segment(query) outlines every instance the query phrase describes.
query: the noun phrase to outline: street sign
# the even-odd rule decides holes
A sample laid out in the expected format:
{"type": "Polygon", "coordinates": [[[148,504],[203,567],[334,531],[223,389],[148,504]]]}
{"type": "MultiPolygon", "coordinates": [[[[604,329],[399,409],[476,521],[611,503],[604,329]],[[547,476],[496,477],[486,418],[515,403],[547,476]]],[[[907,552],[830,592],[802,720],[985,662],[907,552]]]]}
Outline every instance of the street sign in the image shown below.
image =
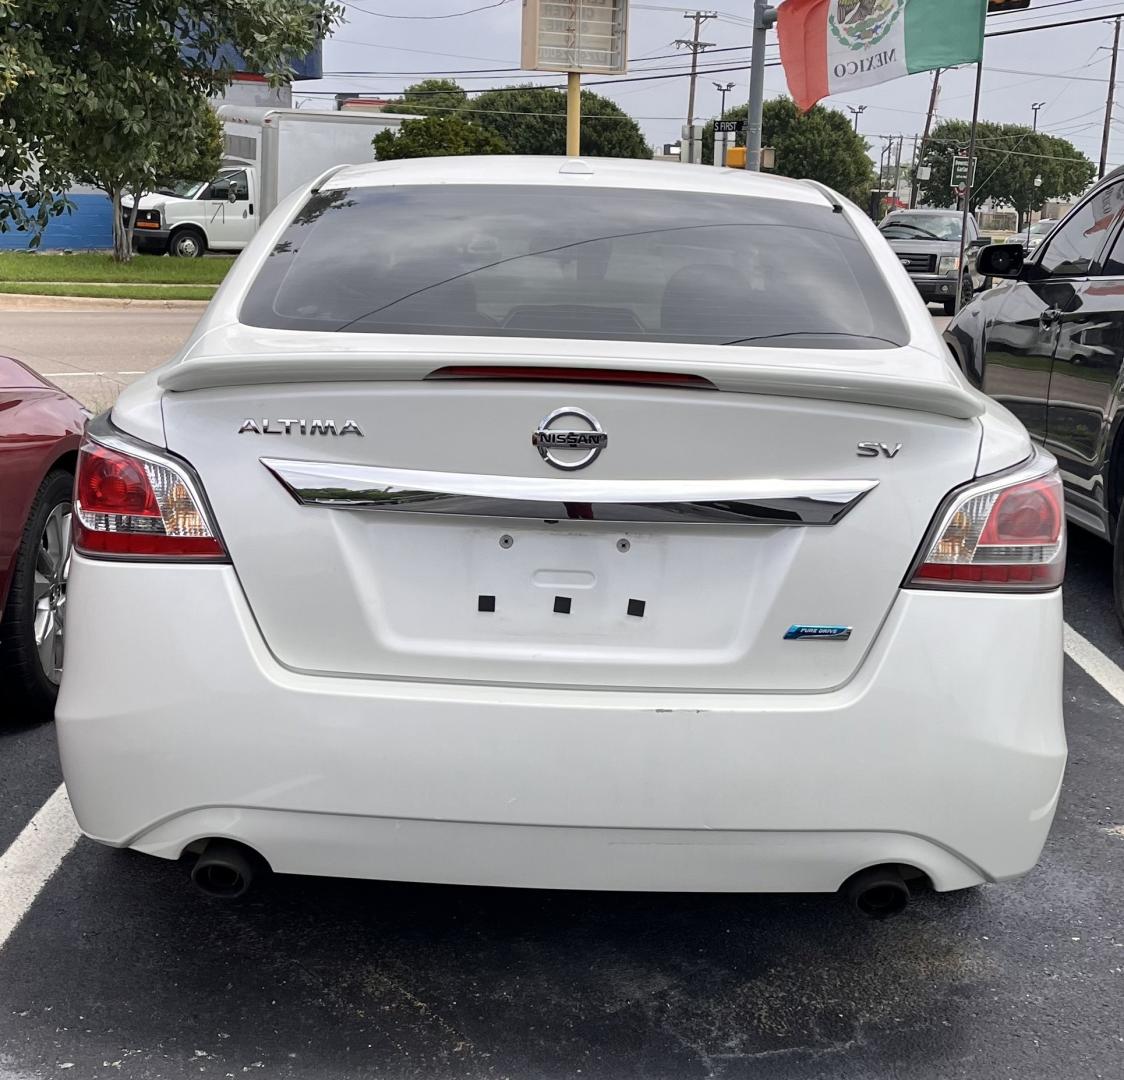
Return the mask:
{"type": "Polygon", "coordinates": [[[521,65],[524,70],[549,70],[573,73],[622,74],[627,71],[627,32],[628,0],[523,0],[523,32],[521,65]]]}
{"type": "MultiPolygon", "coordinates": [[[[967,184],[969,170],[968,166],[969,160],[966,155],[959,155],[953,158],[952,165],[951,179],[950,183],[953,188],[958,188],[967,184]]],[[[973,163],[972,174],[972,180],[974,185],[975,173],[975,163],[973,163]]]]}
{"type": "Polygon", "coordinates": [[[746,130],[747,122],[744,120],[716,120],[714,126],[715,133],[741,133],[746,130]]]}

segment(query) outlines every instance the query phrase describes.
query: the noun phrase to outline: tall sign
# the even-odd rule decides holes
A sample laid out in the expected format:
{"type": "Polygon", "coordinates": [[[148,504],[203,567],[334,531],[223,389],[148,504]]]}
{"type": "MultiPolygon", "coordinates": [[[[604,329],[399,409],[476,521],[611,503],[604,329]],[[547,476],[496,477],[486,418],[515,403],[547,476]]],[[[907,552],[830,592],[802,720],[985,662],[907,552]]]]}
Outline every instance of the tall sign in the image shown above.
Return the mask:
{"type": "Polygon", "coordinates": [[[624,74],[627,70],[627,44],[628,0],[523,0],[523,28],[521,65],[523,69],[567,72],[567,127],[566,150],[568,156],[578,156],[580,152],[580,74],[624,74]]]}
{"type": "Polygon", "coordinates": [[[627,0],[524,0],[521,66],[525,69],[596,74],[624,74],[627,70],[627,0]]]}

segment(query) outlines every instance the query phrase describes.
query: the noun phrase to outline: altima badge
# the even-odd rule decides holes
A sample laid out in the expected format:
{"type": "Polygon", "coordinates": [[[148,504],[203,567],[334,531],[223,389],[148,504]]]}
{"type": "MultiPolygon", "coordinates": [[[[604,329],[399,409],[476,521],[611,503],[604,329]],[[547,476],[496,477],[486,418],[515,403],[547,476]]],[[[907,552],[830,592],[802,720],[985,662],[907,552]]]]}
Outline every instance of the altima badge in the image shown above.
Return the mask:
{"type": "Polygon", "coordinates": [[[784,640],[823,640],[844,641],[849,640],[853,628],[845,626],[811,625],[796,624],[789,627],[784,636],[784,640]]]}
{"type": "Polygon", "coordinates": [[[247,417],[238,429],[238,434],[249,433],[265,435],[329,435],[333,436],[354,435],[362,437],[363,433],[356,421],[349,419],[337,427],[336,421],[331,419],[315,419],[308,421],[304,419],[263,419],[259,422],[247,417]]]}
{"type": "Polygon", "coordinates": [[[532,436],[532,443],[538,450],[544,461],[558,469],[569,471],[581,469],[592,463],[607,445],[608,437],[594,417],[584,410],[574,407],[564,407],[555,410],[544,419],[532,436]],[[574,417],[584,422],[589,427],[579,428],[562,428],[553,426],[566,417],[574,417]],[[580,453],[578,457],[566,456],[571,451],[580,453]]]}

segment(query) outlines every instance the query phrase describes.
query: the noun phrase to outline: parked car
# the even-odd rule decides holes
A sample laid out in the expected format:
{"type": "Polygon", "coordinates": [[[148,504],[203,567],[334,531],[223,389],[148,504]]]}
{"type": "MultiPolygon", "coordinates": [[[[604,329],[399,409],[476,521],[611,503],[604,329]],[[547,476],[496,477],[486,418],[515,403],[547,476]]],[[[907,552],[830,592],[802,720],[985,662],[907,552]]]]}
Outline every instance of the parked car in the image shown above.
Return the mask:
{"type": "Polygon", "coordinates": [[[52,715],[61,675],[69,567],[71,506],[74,472],[86,414],[79,402],[13,358],[0,357],[0,702],[0,722],[46,721],[52,715]]]}
{"type": "Polygon", "coordinates": [[[947,344],[969,380],[1018,415],[1037,445],[1047,447],[1058,459],[1066,490],[1066,508],[1069,519],[1114,544],[1114,580],[1117,612],[1124,624],[1124,542],[1121,507],[1124,496],[1124,442],[1121,438],[1121,378],[1124,366],[1124,172],[1118,169],[1097,185],[1051,233],[1042,246],[1026,258],[1020,244],[988,247],[979,254],[980,271],[1012,281],[1009,288],[993,290],[963,310],[946,331],[947,344]]]}
{"type": "Polygon", "coordinates": [[[1001,238],[999,242],[1006,244],[1020,244],[1029,254],[1037,250],[1058,224],[1056,219],[1042,219],[1033,223],[1028,228],[1001,238]]]}
{"type": "MultiPolygon", "coordinates": [[[[973,273],[971,265],[960,266],[960,242],[963,225],[962,212],[950,210],[903,210],[890,212],[878,226],[906,269],[922,297],[928,303],[941,303],[949,316],[955,312],[958,282],[962,288],[965,301],[978,289],[985,287],[986,279],[973,273]]],[[[990,240],[981,236],[975,218],[969,214],[967,251],[973,254],[990,240]]]]}
{"type": "Polygon", "coordinates": [[[212,895],[241,895],[259,871],[549,888],[728,891],[845,891],[860,910],[879,917],[901,910],[914,884],[948,891],[1016,877],[1034,865],[1051,824],[1066,752],[1061,712],[1063,519],[1056,465],[1011,416],[961,378],[898,259],[865,215],[822,185],[764,175],[626,161],[464,157],[342,167],[288,198],[245,250],[177,359],[139,380],[90,429],[79,462],[68,653],[57,724],[68,790],[82,829],[101,842],[171,859],[194,855],[193,879],[212,895]]]}

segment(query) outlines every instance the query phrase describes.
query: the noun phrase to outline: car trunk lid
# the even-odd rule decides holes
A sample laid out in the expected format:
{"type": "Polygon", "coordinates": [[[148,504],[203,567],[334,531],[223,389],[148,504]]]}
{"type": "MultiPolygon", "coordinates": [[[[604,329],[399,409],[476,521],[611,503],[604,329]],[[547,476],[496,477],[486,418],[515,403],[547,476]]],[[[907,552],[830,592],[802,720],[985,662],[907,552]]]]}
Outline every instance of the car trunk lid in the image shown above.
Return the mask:
{"type": "MultiPolygon", "coordinates": [[[[917,379],[902,378],[875,353],[867,364],[824,363],[797,351],[753,349],[753,364],[694,360],[681,348],[678,369],[740,392],[661,385],[507,377],[426,379],[435,370],[478,363],[481,353],[407,354],[368,367],[347,350],[319,357],[313,371],[290,356],[176,365],[162,376],[167,446],[197,467],[264,640],[283,664],[306,671],[369,677],[580,687],[820,692],[847,682],[872,644],[943,495],[973,475],[980,440],[976,399],[919,359],[917,379]],[[587,416],[607,436],[595,460],[579,470],[559,470],[531,441],[537,431],[593,431],[587,416]],[[779,392],[787,374],[800,396],[779,392]]],[[[614,343],[613,369],[641,370],[640,359],[614,343]]],[[[587,444],[547,448],[564,465],[590,452],[587,444]]],[[[645,371],[669,371],[674,360],[649,356],[645,371]]],[[[545,358],[523,354],[523,368],[545,358]]]]}

